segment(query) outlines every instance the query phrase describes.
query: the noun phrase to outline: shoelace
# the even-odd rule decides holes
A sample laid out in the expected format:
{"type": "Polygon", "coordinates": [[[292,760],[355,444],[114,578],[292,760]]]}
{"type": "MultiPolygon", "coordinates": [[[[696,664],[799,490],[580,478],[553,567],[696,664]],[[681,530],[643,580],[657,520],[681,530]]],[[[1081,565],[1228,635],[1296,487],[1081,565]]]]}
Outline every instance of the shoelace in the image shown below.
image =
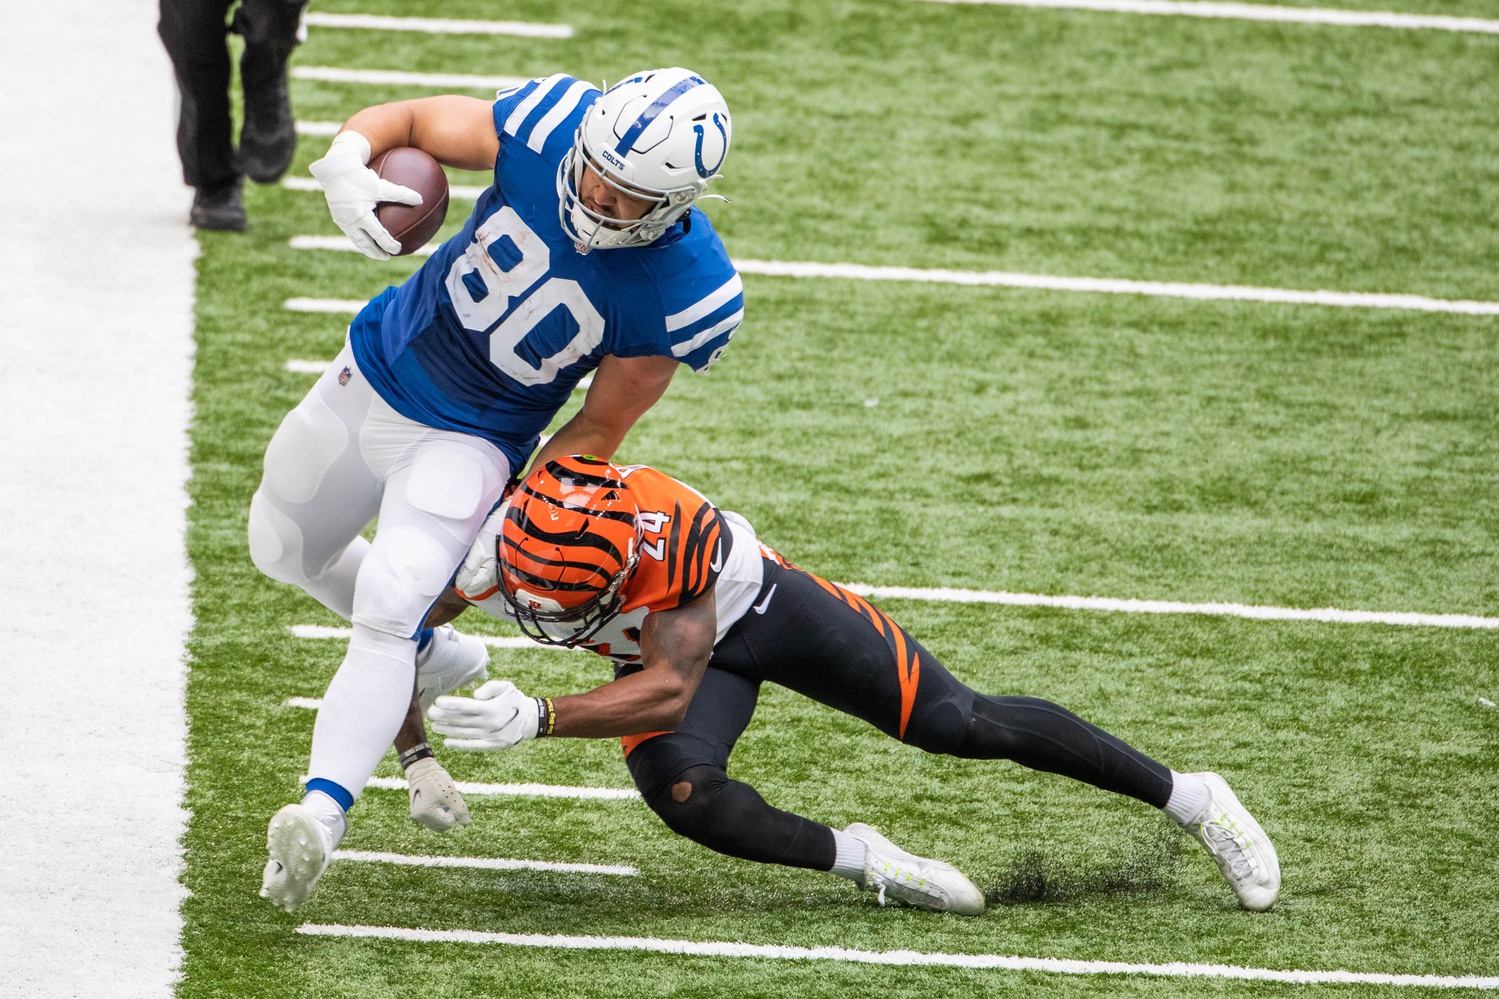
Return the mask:
{"type": "Polygon", "coordinates": [[[892,883],[899,883],[934,897],[940,897],[937,893],[926,889],[927,878],[917,879],[917,872],[887,864],[880,868],[871,868],[870,873],[874,878],[878,904],[883,907],[887,905],[886,892],[887,886],[892,883]]]}
{"type": "Polygon", "coordinates": [[[1254,874],[1255,866],[1248,852],[1248,841],[1232,822],[1228,815],[1222,814],[1202,824],[1204,838],[1209,841],[1215,855],[1223,858],[1234,877],[1241,880],[1249,878],[1254,874]]]}

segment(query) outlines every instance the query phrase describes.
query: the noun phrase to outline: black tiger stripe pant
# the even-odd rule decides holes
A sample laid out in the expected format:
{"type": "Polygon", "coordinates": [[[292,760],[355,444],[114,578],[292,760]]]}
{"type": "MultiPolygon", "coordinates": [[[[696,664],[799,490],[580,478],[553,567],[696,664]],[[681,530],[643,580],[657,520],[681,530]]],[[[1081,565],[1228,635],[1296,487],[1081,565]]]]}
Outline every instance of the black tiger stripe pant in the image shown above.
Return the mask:
{"type": "Polygon", "coordinates": [[[1162,808],[1171,795],[1170,769],[1054,703],[1036,698],[979,694],[959,681],[905,631],[862,598],[788,564],[766,558],[764,583],[755,604],[716,646],[709,667],[682,723],[674,731],[623,740],[629,769],[647,804],[675,831],[721,853],[750,860],[823,870],[832,868],[835,852],[831,830],[817,822],[773,808],[752,788],[727,776],[728,758],[754,713],[762,681],[775,683],[870,723],[890,736],[926,751],[973,759],[1007,759],[1033,769],[1056,773],[1162,808]]]}

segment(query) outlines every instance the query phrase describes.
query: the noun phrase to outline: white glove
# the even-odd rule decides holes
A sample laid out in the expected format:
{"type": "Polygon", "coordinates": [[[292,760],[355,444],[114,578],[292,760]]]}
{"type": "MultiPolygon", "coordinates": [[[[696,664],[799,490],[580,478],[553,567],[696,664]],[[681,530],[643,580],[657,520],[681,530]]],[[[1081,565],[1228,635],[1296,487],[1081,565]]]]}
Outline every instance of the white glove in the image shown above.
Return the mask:
{"type": "Polygon", "coordinates": [[[400,251],[400,244],[375,217],[374,210],[379,202],[396,202],[412,206],[420,205],[423,199],[416,191],[383,179],[367,166],[371,157],[370,142],[358,132],[344,131],[335,137],[326,155],[309,166],[310,171],[323,187],[332,218],[359,250],[373,259],[386,260],[400,251]]]}
{"type": "Polygon", "coordinates": [[[471,821],[469,810],[450,775],[435,759],[428,757],[414,762],[405,772],[409,787],[410,815],[412,819],[434,832],[443,833],[454,825],[469,825],[471,821]]]}
{"type": "Polygon", "coordinates": [[[499,588],[498,570],[497,543],[509,505],[507,499],[485,520],[454,578],[454,586],[459,595],[472,602],[480,602],[493,595],[499,588]]]}
{"type": "Polygon", "coordinates": [[[427,714],[433,729],[444,736],[446,747],[463,750],[494,750],[511,748],[538,735],[542,703],[540,699],[524,695],[509,681],[490,680],[477,689],[471,697],[440,696],[427,714]]]}

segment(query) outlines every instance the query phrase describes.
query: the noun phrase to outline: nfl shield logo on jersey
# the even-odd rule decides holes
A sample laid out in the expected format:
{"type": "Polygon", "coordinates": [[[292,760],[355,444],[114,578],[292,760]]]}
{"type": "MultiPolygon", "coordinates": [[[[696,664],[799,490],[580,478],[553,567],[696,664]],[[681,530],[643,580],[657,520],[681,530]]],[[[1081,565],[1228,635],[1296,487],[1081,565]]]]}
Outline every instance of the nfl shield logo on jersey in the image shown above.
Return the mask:
{"type": "Polygon", "coordinates": [[[338,381],[341,386],[346,386],[351,377],[351,369],[347,366],[345,366],[338,375],[338,381]]]}

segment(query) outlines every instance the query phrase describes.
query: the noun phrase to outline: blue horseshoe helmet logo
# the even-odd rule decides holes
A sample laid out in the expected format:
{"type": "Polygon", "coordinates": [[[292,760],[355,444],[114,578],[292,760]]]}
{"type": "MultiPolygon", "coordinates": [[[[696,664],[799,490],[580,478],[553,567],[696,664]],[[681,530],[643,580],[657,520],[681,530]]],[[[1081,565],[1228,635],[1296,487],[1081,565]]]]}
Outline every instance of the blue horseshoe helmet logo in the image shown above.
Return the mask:
{"type": "Polygon", "coordinates": [[[696,134],[696,142],[694,155],[696,169],[701,177],[706,179],[712,176],[722,164],[727,152],[727,138],[726,131],[716,112],[712,116],[713,123],[717,128],[724,143],[723,151],[718,162],[711,168],[705,166],[702,156],[705,134],[705,127],[701,124],[694,124],[693,129],[696,134]]]}

